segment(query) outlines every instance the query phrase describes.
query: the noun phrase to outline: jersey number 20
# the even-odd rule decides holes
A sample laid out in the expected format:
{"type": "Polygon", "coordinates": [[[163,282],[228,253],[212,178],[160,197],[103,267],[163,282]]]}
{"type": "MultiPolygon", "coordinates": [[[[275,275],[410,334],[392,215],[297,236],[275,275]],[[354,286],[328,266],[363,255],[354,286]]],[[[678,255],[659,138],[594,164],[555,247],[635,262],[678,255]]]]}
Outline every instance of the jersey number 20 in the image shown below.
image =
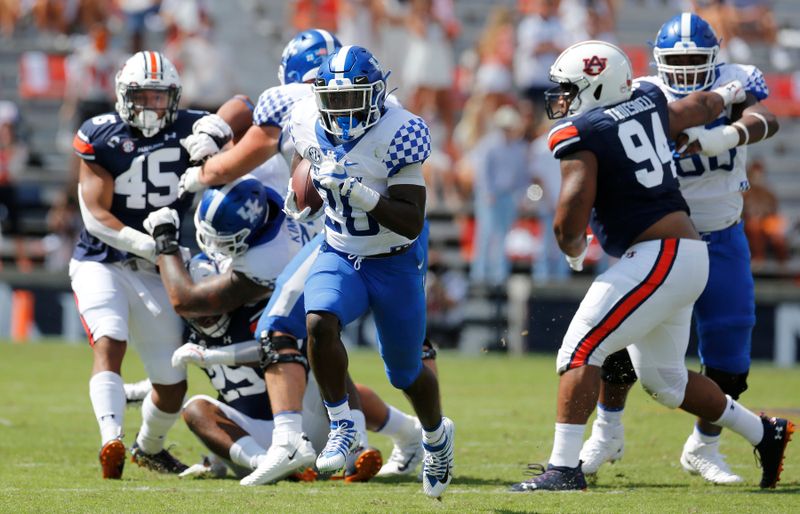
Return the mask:
{"type": "Polygon", "coordinates": [[[676,172],[673,157],[658,114],[654,111],[651,116],[651,121],[653,140],[649,138],[644,126],[634,118],[622,123],[618,126],[618,135],[627,157],[638,164],[646,163],[645,167],[640,168],[635,171],[635,175],[638,182],[647,188],[657,187],[662,184],[664,176],[668,169],[675,178],[676,172]]]}

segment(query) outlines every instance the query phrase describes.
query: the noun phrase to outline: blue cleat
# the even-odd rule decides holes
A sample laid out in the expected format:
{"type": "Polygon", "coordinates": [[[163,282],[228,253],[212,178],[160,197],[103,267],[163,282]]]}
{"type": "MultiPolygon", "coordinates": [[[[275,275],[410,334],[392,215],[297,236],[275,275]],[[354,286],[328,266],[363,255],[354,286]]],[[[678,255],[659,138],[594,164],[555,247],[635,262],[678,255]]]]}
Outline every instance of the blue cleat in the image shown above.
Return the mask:
{"type": "Polygon", "coordinates": [[[319,472],[323,474],[336,473],[345,467],[348,455],[356,450],[360,444],[360,436],[354,425],[353,420],[340,420],[338,421],[331,421],[330,426],[331,430],[328,436],[328,440],[325,447],[316,459],[316,465],[319,472]]]}
{"type": "Polygon", "coordinates": [[[575,490],[584,491],[588,487],[580,463],[577,467],[573,468],[558,466],[552,466],[549,463],[545,469],[541,464],[529,464],[529,468],[534,477],[521,483],[514,484],[510,487],[512,492],[527,492],[540,490],[549,491],[566,491],[575,490]]]}
{"type": "Polygon", "coordinates": [[[454,466],[454,423],[448,418],[444,417],[441,422],[444,426],[444,441],[434,447],[423,442],[424,458],[422,476],[423,486],[423,490],[426,495],[433,498],[439,498],[448,486],[452,478],[452,470],[454,466]]]}

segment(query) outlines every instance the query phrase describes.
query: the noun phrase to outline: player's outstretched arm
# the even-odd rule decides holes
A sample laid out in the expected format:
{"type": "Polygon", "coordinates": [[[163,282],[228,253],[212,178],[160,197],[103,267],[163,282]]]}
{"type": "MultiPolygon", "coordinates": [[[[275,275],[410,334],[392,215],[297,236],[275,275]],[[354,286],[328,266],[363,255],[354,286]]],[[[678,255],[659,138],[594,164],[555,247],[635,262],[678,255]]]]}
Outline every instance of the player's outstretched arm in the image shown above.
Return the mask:
{"type": "Polygon", "coordinates": [[[688,128],[705,125],[715,120],[729,104],[744,102],[746,96],[741,82],[733,81],[709,92],[695,92],[681,99],[668,104],[669,124],[669,137],[673,140],[677,140],[678,135],[688,128]]]}
{"type": "Polygon", "coordinates": [[[233,146],[230,150],[219,153],[211,157],[203,164],[198,178],[201,183],[211,186],[228,183],[246,174],[276,154],[278,150],[278,143],[280,135],[280,128],[273,126],[264,126],[252,125],[247,131],[239,142],[233,146]]]}
{"type": "Polygon", "coordinates": [[[114,181],[110,173],[100,165],[82,160],[80,164],[79,174],[78,198],[82,218],[87,231],[105,243],[117,249],[131,253],[151,261],[155,261],[155,243],[152,237],[140,231],[125,225],[115,216],[111,213],[111,209],[114,191],[114,181]]]}
{"type": "Polygon", "coordinates": [[[255,283],[241,273],[231,270],[218,276],[209,278],[198,283],[193,282],[179,254],[161,254],[157,260],[161,278],[164,284],[173,307],[180,316],[190,318],[225,314],[243,305],[255,302],[264,298],[272,291],[268,288],[255,283]]]}
{"type": "Polygon", "coordinates": [[[584,253],[587,246],[586,231],[595,199],[597,180],[597,161],[595,156],[591,151],[582,150],[561,158],[561,167],[562,181],[553,227],[559,247],[567,256],[575,258],[584,253]]]}

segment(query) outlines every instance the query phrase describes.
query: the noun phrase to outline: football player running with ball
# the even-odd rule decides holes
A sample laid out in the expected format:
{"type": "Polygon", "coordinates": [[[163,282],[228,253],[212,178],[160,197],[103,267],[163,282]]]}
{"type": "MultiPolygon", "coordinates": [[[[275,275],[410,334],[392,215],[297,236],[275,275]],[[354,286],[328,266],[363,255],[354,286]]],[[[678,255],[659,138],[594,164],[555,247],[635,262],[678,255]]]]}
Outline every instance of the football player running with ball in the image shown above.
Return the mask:
{"type": "Polygon", "coordinates": [[[166,434],[177,419],[186,389],[185,370],[175,369],[170,365],[171,353],[181,345],[181,321],[173,310],[155,267],[156,245],[152,237],[142,230],[145,217],[156,208],[167,207],[183,213],[191,199],[178,200],[179,177],[189,165],[190,157],[177,141],[191,134],[193,124],[214,126],[221,146],[230,135],[226,124],[206,112],[178,110],[182,84],[174,65],[160,53],[145,51],[130,57],[116,77],[116,112],[94,117],[84,122],[73,141],[74,151],[81,157],[78,196],[85,229],[81,233],[70,264],[69,273],[79,312],[93,348],[93,369],[89,386],[91,400],[101,433],[100,461],[104,478],[121,478],[125,457],[122,428],[126,399],[120,372],[128,341],[137,349],[154,390],[143,401],[141,427],[131,450],[134,462],[155,470],[177,474],[186,468],[163,448],[166,434]]]}
{"type": "MultiPolygon", "coordinates": [[[[778,129],[777,118],[760,102],[768,96],[768,90],[761,72],[753,66],[718,63],[719,42],[709,24],[696,14],[686,12],[673,17],[662,26],[656,37],[654,54],[659,76],[640,78],[659,86],[670,102],[683,98],[690,92],[711,90],[735,79],[745,85],[745,102],[729,106],[709,125],[686,130],[701,145],[701,152],[675,160],[680,190],[690,209],[691,220],[708,246],[710,263],[708,284],[694,306],[702,373],[717,383],[723,392],[736,401],[747,388],[747,377],[750,365],[751,332],[755,322],[754,284],[750,266],[750,254],[741,219],[743,204],[742,193],[749,188],[746,172],[746,145],[756,143],[774,135],[778,129]]],[[[621,458],[624,446],[624,433],[621,418],[627,394],[636,378],[626,351],[609,357],[603,366],[603,382],[598,403],[598,417],[593,425],[592,436],[585,443],[581,453],[584,473],[595,473],[603,463],[621,458]]],[[[722,427],[699,417],[694,430],[685,443],[680,461],[685,470],[719,484],[742,482],[741,477],[731,471],[718,449],[722,427]]]]}
{"type": "Polygon", "coordinates": [[[632,70],[628,57],[616,46],[596,40],[575,44],[563,52],[550,69],[550,78],[559,85],[547,93],[547,109],[550,119],[562,118],[549,133],[549,147],[561,162],[562,182],[554,225],[557,240],[572,269],[581,270],[587,247],[586,229],[589,222],[607,254],[620,258],[618,262],[594,280],[566,331],[557,359],[559,382],[554,444],[548,463],[538,476],[512,486],[513,491],[580,490],[587,488],[579,457],[586,423],[596,403],[600,385],[600,367],[608,355],[627,347],[635,370],[647,392],[662,405],[683,410],[727,428],[749,440],[761,459],[762,485],[773,486],[779,478],[783,457],[793,426],[788,420],[757,416],[722,391],[716,383],[702,374],[687,371],[684,363],[693,304],[702,293],[708,278],[708,248],[689,219],[687,206],[680,193],[670,142],[678,140],[681,153],[694,136],[680,135],[687,128],[710,123],[731,104],[745,101],[743,85],[737,80],[708,92],[699,92],[669,103],[661,89],[645,80],[632,85],[632,70]]]}
{"type": "MultiPolygon", "coordinates": [[[[440,497],[452,478],[454,424],[442,416],[437,377],[420,359],[425,332],[425,302],[423,282],[426,252],[418,238],[423,228],[426,192],[420,164],[430,155],[430,133],[423,120],[402,109],[386,105],[387,79],[374,55],[360,46],[343,46],[320,66],[314,84],[314,97],[297,102],[291,112],[289,129],[297,154],[311,161],[314,184],[324,199],[325,241],[311,268],[305,287],[305,305],[310,363],[332,422],[328,443],[315,462],[321,472],[334,472],[345,466],[348,455],[359,446],[359,436],[350,413],[346,389],[348,357],[339,335],[341,328],[371,308],[377,328],[380,350],[390,382],[408,395],[423,428],[423,491],[430,497],[440,497]]],[[[309,212],[298,210],[290,194],[284,207],[290,215],[301,218],[309,212]]]]}

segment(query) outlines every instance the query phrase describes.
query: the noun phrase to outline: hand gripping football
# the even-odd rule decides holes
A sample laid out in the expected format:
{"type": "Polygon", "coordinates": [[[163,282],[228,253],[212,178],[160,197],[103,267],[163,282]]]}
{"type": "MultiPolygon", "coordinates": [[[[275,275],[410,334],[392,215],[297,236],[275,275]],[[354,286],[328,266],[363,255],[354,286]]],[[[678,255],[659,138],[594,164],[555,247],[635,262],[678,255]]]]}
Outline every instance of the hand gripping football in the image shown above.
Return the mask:
{"type": "Polygon", "coordinates": [[[296,196],[297,208],[301,210],[309,206],[312,212],[318,210],[323,204],[323,200],[314,186],[311,175],[311,162],[304,158],[296,167],[292,173],[291,186],[296,196]]]}

